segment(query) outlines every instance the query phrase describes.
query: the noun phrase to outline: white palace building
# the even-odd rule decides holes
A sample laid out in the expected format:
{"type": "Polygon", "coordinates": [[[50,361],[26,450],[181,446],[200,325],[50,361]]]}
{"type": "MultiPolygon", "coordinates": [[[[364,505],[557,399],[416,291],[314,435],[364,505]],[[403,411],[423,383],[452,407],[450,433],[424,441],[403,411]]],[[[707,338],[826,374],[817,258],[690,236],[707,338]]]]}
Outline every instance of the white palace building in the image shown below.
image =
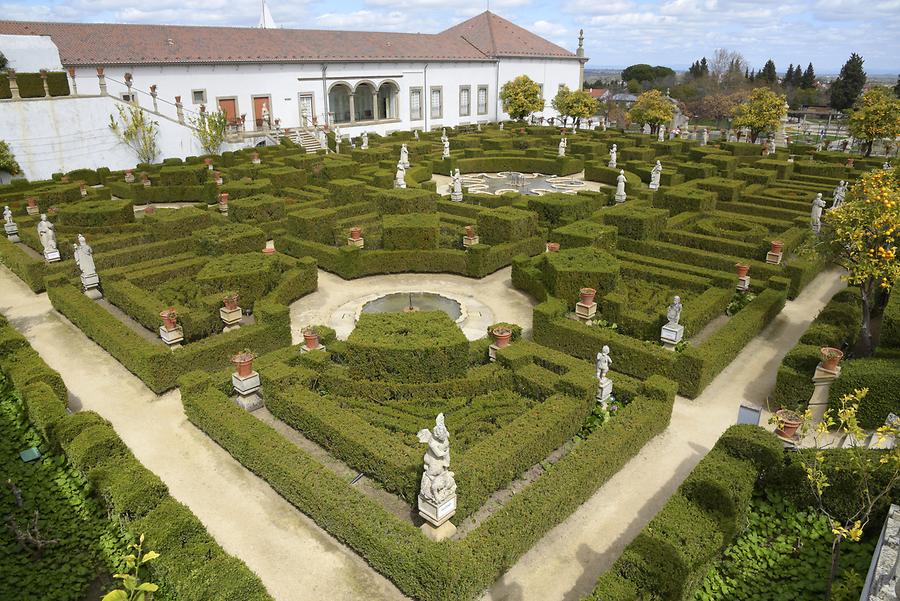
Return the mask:
{"type": "Polygon", "coordinates": [[[581,88],[585,59],[581,38],[574,54],[489,11],[436,34],[281,29],[266,27],[266,13],[259,28],[0,21],[0,47],[17,73],[66,70],[71,96],[0,100],[0,137],[9,142],[31,180],[56,171],[104,165],[122,169],[129,157],[112,158],[106,150],[115,144],[109,132],[101,133],[118,103],[133,103],[157,115],[163,156],[185,156],[200,153],[187,125],[200,109],[224,112],[241,145],[264,143],[272,130],[310,139],[326,125],[353,137],[365,131],[383,134],[398,130],[424,130],[505,119],[498,93],[504,83],[524,73],[542,85],[546,106],[543,117],[554,116],[549,101],[563,84],[573,89],[581,88]]]}

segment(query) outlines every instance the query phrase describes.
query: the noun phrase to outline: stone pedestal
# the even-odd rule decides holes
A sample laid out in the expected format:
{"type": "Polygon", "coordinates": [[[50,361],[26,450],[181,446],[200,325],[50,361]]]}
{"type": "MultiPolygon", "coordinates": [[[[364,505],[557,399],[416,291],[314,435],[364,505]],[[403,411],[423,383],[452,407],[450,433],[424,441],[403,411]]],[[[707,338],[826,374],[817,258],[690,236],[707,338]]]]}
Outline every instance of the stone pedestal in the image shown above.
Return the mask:
{"type": "Polygon", "coordinates": [[[28,215],[38,215],[40,210],[38,206],[37,205],[33,206],[28,205],[26,209],[28,215]]]}
{"type": "Polygon", "coordinates": [[[20,240],[18,233],[18,228],[17,224],[13,223],[5,223],[4,226],[5,232],[7,237],[10,242],[19,242],[20,240]]]}
{"type": "Polygon", "coordinates": [[[81,280],[84,294],[90,298],[96,300],[102,298],[102,294],[99,289],[99,282],[100,284],[99,276],[95,273],[91,274],[81,274],[81,280]]]}
{"type": "Polygon", "coordinates": [[[649,185],[649,189],[654,190],[660,189],[659,188],[659,183],[653,182],[652,181],[649,185]]]}
{"type": "Polygon", "coordinates": [[[462,202],[463,200],[463,194],[460,192],[451,192],[450,196],[450,200],[454,202],[462,202]]]}
{"type": "Polygon", "coordinates": [[[627,195],[624,193],[616,193],[615,196],[615,202],[620,204],[625,202],[626,200],[627,195]]]}
{"type": "Polygon", "coordinates": [[[437,542],[451,538],[456,533],[457,529],[453,523],[448,521],[436,528],[429,523],[422,524],[419,529],[430,539],[437,542]]]}
{"type": "Polygon", "coordinates": [[[745,292],[749,290],[750,286],[750,276],[742,276],[738,278],[738,282],[736,286],[736,290],[741,292],[745,292]]]}
{"type": "Polygon", "coordinates": [[[496,360],[496,354],[500,347],[496,346],[495,344],[491,344],[489,347],[488,351],[489,357],[490,362],[495,362],[496,360]]]}
{"type": "Polygon", "coordinates": [[[783,253],[781,252],[776,253],[776,252],[769,251],[766,256],[766,263],[770,264],[774,264],[776,265],[781,263],[783,257],[783,253]]]}
{"type": "Polygon", "coordinates": [[[322,351],[326,350],[326,347],[320,343],[315,347],[314,348],[310,348],[304,344],[300,346],[300,351],[301,353],[305,353],[317,350],[321,350],[322,351]]]}
{"type": "Polygon", "coordinates": [[[60,252],[56,249],[51,250],[45,249],[43,253],[45,259],[48,264],[53,262],[60,261],[60,252]]]}
{"type": "Polygon", "coordinates": [[[456,513],[457,500],[455,494],[444,502],[438,505],[427,499],[420,494],[418,497],[418,507],[419,515],[435,528],[438,528],[448,521],[456,513]]]}
{"type": "Polygon", "coordinates": [[[239,328],[243,317],[241,308],[237,307],[231,310],[224,307],[221,307],[219,311],[220,317],[225,325],[223,331],[226,332],[239,328]]]}
{"type": "Polygon", "coordinates": [[[260,394],[261,384],[259,373],[253,370],[248,376],[241,377],[236,373],[232,373],[232,384],[236,397],[235,401],[239,406],[248,411],[253,411],[263,406],[264,402],[260,394]]]}
{"type": "Polygon", "coordinates": [[[575,306],[575,313],[577,318],[581,321],[587,321],[591,319],[596,315],[597,309],[597,303],[593,302],[586,304],[579,301],[575,306]]]}
{"type": "Polygon", "coordinates": [[[814,374],[812,378],[814,385],[814,389],[809,401],[808,406],[811,412],[812,424],[814,426],[822,420],[828,408],[830,388],[831,384],[839,377],[841,369],[839,365],[834,371],[823,369],[821,361],[817,366],[814,374]]]}
{"type": "Polygon", "coordinates": [[[466,249],[471,246],[479,244],[479,236],[476,235],[471,237],[467,236],[463,236],[463,245],[466,249]]]}
{"type": "Polygon", "coordinates": [[[170,330],[164,326],[160,326],[159,331],[160,337],[168,346],[172,350],[180,347],[184,338],[183,333],[183,328],[179,325],[170,330]]]}
{"type": "Polygon", "coordinates": [[[684,328],[681,324],[671,325],[667,324],[661,327],[661,335],[660,339],[664,347],[670,350],[674,350],[676,345],[683,339],[684,328]]]}
{"type": "Polygon", "coordinates": [[[613,381],[606,376],[599,381],[598,386],[597,399],[601,404],[605,406],[611,396],[613,388],[613,381]]]}
{"type": "Polygon", "coordinates": [[[348,243],[348,246],[356,247],[362,249],[364,248],[364,238],[360,237],[355,239],[351,237],[347,239],[348,243]]]}

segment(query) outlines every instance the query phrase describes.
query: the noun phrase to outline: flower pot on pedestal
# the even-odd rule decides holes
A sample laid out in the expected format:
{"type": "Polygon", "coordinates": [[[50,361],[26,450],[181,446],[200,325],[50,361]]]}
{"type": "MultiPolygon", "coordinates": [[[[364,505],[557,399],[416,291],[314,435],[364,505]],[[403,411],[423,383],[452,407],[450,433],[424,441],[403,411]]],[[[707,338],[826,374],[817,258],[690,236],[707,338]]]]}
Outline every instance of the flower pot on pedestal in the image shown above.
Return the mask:
{"type": "Polygon", "coordinates": [[[844,353],[839,349],[831,347],[822,347],[820,350],[822,357],[822,369],[833,372],[838,369],[838,365],[844,356],[844,353]]]}
{"type": "Polygon", "coordinates": [[[504,348],[508,346],[510,342],[512,334],[512,330],[510,328],[503,326],[492,329],[492,336],[494,339],[494,343],[497,348],[504,348]]]}
{"type": "Polygon", "coordinates": [[[776,433],[785,438],[793,438],[802,422],[801,416],[795,411],[785,409],[781,409],[775,413],[776,433]]]}

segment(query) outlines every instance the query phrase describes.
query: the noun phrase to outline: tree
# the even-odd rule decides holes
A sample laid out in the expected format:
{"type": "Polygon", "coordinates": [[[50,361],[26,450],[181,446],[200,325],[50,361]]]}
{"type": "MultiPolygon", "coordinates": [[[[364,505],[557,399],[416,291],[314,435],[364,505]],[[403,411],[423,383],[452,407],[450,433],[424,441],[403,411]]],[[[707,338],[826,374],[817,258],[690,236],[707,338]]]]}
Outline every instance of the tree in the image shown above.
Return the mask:
{"type": "MultiPolygon", "coordinates": [[[[794,75],[794,71],[793,64],[790,64],[788,69],[783,79],[783,85],[788,86],[793,85],[794,75]]],[[[798,68],[799,70],[799,65],[798,68]]]]}
{"type": "Polygon", "coordinates": [[[143,546],[145,538],[142,532],[138,543],[129,544],[128,548],[133,552],[123,559],[129,572],[116,574],[114,578],[122,580],[122,588],[114,590],[104,596],[102,601],[152,601],[155,592],[160,588],[152,582],[144,582],[141,576],[141,568],[161,555],[154,551],[143,552],[143,546]]]}
{"type": "Polygon", "coordinates": [[[622,80],[627,81],[636,80],[641,83],[654,81],[675,76],[675,71],[668,67],[660,66],[652,66],[648,64],[635,64],[624,69],[621,74],[622,80]]]}
{"type": "Polygon", "coordinates": [[[120,140],[132,148],[137,155],[140,162],[151,163],[155,160],[159,152],[157,143],[158,123],[149,119],[143,110],[135,106],[129,106],[127,112],[124,106],[117,105],[121,125],[112,114],[110,117],[109,128],[118,136],[120,140]]]}
{"type": "Polygon", "coordinates": [[[8,64],[8,60],[2,52],[0,52],[0,70],[5,70],[8,64]]]}
{"type": "Polygon", "coordinates": [[[850,133],[855,137],[866,141],[866,157],[871,155],[873,144],[876,139],[888,138],[892,140],[900,134],[900,101],[892,95],[886,87],[877,87],[867,91],[858,99],[850,115],[849,124],[850,133]]]}
{"type": "Polygon", "coordinates": [[[566,118],[571,117],[578,123],[582,119],[587,119],[596,113],[599,109],[599,102],[592,97],[589,93],[583,90],[572,91],[566,86],[562,86],[550,104],[558,113],[566,118]]]}
{"type": "Polygon", "coordinates": [[[900,98],[900,75],[899,74],[896,85],[893,88],[894,95],[900,98]]]}
{"type": "Polygon", "coordinates": [[[506,83],[501,87],[500,97],[503,102],[504,109],[514,120],[521,120],[535,112],[543,110],[544,102],[540,85],[526,75],[521,75],[506,83]]]}
{"type": "MultiPolygon", "coordinates": [[[[841,545],[844,540],[858,543],[873,514],[890,502],[892,492],[900,482],[900,446],[878,451],[870,449],[864,444],[868,434],[860,426],[857,419],[859,404],[868,394],[868,389],[861,388],[841,397],[839,407],[827,411],[822,420],[812,428],[811,410],[807,410],[801,421],[800,435],[805,439],[812,429],[812,449],[798,451],[798,457],[805,472],[817,510],[827,519],[833,535],[831,564],[826,584],[825,601],[832,599],[832,586],[839,567],[841,545]],[[848,474],[855,484],[849,488],[841,487],[841,498],[839,503],[830,502],[828,489],[832,484],[832,476],[841,472],[848,474]],[[826,450],[831,446],[834,434],[843,435],[850,445],[837,450],[826,450]]],[[[879,443],[900,437],[900,428],[896,422],[890,422],[879,428],[875,435],[879,443]]],[[[783,419],[776,416],[772,421],[782,427],[783,419]]]]}
{"type": "Polygon", "coordinates": [[[221,146],[224,142],[226,137],[227,123],[227,117],[224,112],[218,111],[211,113],[204,111],[196,117],[190,119],[191,126],[194,128],[194,134],[200,143],[206,154],[218,154],[221,146]]]}
{"type": "Polygon", "coordinates": [[[669,122],[674,117],[674,107],[671,101],[664,97],[660,91],[656,90],[650,90],[640,95],[627,114],[627,118],[632,122],[643,125],[648,123],[651,127],[651,131],[655,133],[661,124],[669,122]]]}
{"type": "Polygon", "coordinates": [[[17,175],[20,170],[20,166],[16,161],[13,153],[8,144],[4,141],[0,140],[0,171],[5,171],[13,175],[17,175]]]}
{"type": "Polygon", "coordinates": [[[781,120],[786,114],[786,101],[785,96],[777,94],[768,88],[755,88],[747,101],[735,107],[734,113],[733,127],[737,128],[746,127],[750,129],[751,139],[754,144],[760,133],[773,132],[778,126],[781,120]]]}
{"type": "Polygon", "coordinates": [[[746,61],[740,53],[721,48],[716,50],[710,65],[710,73],[715,81],[722,87],[726,89],[732,89],[739,86],[744,79],[744,72],[747,65],[746,61]]]}
{"type": "Polygon", "coordinates": [[[848,270],[847,281],[854,286],[859,286],[862,310],[858,348],[857,353],[868,356],[873,351],[870,326],[871,312],[879,289],[889,291],[900,276],[900,263],[897,259],[897,247],[900,236],[900,183],[896,172],[877,169],[863,175],[861,179],[850,188],[842,205],[826,212],[822,221],[831,228],[831,246],[837,262],[848,270]]]}
{"type": "Polygon", "coordinates": [[[800,86],[804,89],[814,89],[816,81],[816,76],[814,71],[813,64],[810,62],[805,70],[802,75],[800,81],[800,86]]]}
{"type": "Polygon", "coordinates": [[[863,66],[864,61],[857,53],[852,53],[851,56],[841,69],[840,73],[831,86],[830,95],[830,103],[832,108],[843,111],[853,106],[862,91],[867,79],[863,66]]]}
{"type": "Polygon", "coordinates": [[[778,81],[776,68],[774,63],[770,58],[765,64],[759,75],[764,82],[769,85],[774,85],[778,81]]]}

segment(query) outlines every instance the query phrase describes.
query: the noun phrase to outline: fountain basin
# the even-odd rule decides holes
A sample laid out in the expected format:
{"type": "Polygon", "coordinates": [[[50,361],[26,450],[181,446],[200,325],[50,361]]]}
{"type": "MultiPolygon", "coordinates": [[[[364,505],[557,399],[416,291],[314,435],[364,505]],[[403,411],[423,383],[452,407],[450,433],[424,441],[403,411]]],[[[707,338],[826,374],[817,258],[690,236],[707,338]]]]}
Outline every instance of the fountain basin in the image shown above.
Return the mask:
{"type": "Polygon", "coordinates": [[[466,314],[462,304],[458,301],[433,292],[395,292],[381,295],[364,303],[357,314],[357,321],[360,313],[373,313],[400,312],[412,310],[419,311],[442,311],[451,317],[457,324],[465,320],[466,314]]]}

